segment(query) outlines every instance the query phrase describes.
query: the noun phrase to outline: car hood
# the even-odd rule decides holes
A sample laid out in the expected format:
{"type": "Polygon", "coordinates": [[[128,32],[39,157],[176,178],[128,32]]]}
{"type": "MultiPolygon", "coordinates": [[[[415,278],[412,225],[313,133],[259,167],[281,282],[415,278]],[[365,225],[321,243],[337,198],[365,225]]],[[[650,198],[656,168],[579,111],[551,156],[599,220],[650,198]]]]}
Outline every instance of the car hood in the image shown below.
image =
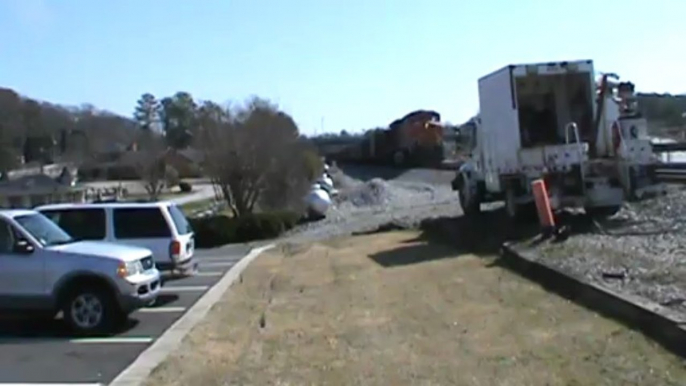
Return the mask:
{"type": "Polygon", "coordinates": [[[125,261],[134,261],[152,255],[151,251],[145,248],[106,242],[92,241],[80,241],[63,245],[52,246],[45,249],[48,249],[61,252],[102,257],[125,261]]]}

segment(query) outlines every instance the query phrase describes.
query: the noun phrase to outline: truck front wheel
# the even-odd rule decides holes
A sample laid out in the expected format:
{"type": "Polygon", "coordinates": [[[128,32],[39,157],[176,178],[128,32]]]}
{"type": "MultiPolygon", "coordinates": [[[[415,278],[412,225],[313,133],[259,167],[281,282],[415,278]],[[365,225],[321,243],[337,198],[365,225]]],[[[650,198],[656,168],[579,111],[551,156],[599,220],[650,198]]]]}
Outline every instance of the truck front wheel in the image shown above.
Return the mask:
{"type": "Polygon", "coordinates": [[[481,211],[481,201],[479,196],[477,187],[473,184],[470,184],[468,177],[463,173],[461,176],[462,181],[459,185],[459,195],[460,203],[462,207],[464,214],[468,216],[478,215],[481,211]]]}

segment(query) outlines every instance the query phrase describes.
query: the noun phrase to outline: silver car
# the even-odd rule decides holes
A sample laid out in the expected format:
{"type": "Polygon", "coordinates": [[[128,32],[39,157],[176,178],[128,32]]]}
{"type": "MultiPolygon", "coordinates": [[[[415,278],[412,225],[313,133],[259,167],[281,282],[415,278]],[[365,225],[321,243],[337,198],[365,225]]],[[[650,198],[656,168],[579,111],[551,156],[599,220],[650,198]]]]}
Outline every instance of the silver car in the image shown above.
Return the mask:
{"type": "Polygon", "coordinates": [[[20,312],[24,314],[30,312],[53,316],[61,312],[65,321],[75,332],[88,334],[105,332],[125,321],[130,313],[155,301],[160,290],[160,274],[154,263],[150,249],[111,243],[88,241],[77,241],[52,221],[40,213],[30,210],[0,210],[0,313],[20,312]]]}

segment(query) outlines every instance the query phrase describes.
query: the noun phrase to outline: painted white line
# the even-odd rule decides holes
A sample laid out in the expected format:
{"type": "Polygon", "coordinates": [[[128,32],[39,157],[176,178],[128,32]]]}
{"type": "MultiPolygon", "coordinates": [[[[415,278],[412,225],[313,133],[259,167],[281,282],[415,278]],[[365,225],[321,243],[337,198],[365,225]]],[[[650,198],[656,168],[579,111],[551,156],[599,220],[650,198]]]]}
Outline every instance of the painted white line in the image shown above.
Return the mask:
{"type": "Polygon", "coordinates": [[[207,277],[212,277],[221,276],[225,274],[225,272],[223,271],[199,271],[195,273],[194,276],[207,277]]]}
{"type": "Polygon", "coordinates": [[[195,260],[201,264],[205,262],[230,262],[235,264],[235,263],[241,259],[234,257],[230,258],[224,257],[205,257],[203,258],[198,258],[195,260]]]}
{"type": "Polygon", "coordinates": [[[101,338],[83,338],[69,339],[69,342],[73,343],[84,344],[91,344],[114,343],[149,343],[154,341],[154,338],[150,337],[105,337],[101,338]]]}
{"type": "Polygon", "coordinates": [[[160,288],[161,293],[162,292],[168,293],[171,292],[192,292],[203,291],[207,290],[210,286],[164,286],[160,288]]]}
{"type": "Polygon", "coordinates": [[[0,338],[0,343],[24,343],[28,342],[35,343],[42,343],[65,342],[80,344],[103,344],[107,343],[120,344],[133,343],[137,344],[153,342],[155,339],[151,337],[113,337],[91,338],[42,337],[11,337],[7,338],[0,338]]]}
{"type": "Polygon", "coordinates": [[[206,267],[210,268],[223,267],[230,267],[235,265],[239,262],[209,262],[207,263],[199,262],[199,267],[206,267]]]}
{"type": "Polygon", "coordinates": [[[136,360],[116,377],[108,386],[138,386],[144,383],[151,371],[155,368],[177,347],[194,326],[204,318],[213,305],[217,303],[228,289],[239,277],[245,269],[260,253],[274,247],[274,243],[250,251],[244,258],[239,261],[208,291],[180,318],[149,347],[138,356],[136,360]]]}
{"type": "Polygon", "coordinates": [[[0,386],[104,386],[104,384],[100,383],[0,383],[0,386]]]}
{"type": "Polygon", "coordinates": [[[145,313],[164,313],[179,312],[183,312],[187,309],[184,307],[152,307],[148,308],[142,308],[138,310],[138,312],[145,313]]]}

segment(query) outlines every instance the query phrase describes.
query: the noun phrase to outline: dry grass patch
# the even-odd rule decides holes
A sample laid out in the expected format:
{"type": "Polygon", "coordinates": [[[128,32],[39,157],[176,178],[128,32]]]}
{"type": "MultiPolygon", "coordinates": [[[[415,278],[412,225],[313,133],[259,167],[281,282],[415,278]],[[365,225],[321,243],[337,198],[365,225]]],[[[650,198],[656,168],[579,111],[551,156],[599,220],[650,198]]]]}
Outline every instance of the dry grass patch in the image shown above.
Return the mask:
{"type": "Polygon", "coordinates": [[[149,378],[147,385],[449,385],[670,385],[686,378],[686,370],[681,361],[641,335],[545,291],[538,286],[507,271],[491,265],[492,259],[466,255],[457,256],[449,247],[418,241],[416,232],[394,232],[384,234],[345,238],[303,246],[286,246],[262,255],[245,271],[242,278],[183,343],[149,378]]]}

